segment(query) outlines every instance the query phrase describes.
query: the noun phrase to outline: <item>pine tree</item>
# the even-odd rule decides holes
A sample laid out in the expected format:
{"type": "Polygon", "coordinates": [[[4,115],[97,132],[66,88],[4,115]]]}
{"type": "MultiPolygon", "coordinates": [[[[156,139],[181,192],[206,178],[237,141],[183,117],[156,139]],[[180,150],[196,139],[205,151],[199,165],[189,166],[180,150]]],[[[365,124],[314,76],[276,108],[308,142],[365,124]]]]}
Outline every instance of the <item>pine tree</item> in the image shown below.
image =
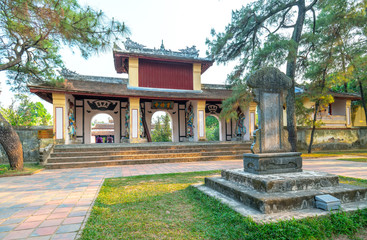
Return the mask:
{"type": "MultiPolygon", "coordinates": [[[[127,31],[125,24],[112,20],[108,20],[101,11],[97,11],[89,7],[81,7],[77,0],[1,0],[0,5],[0,29],[1,33],[0,50],[0,71],[6,71],[12,86],[18,90],[25,90],[28,83],[49,84],[57,85],[63,83],[64,79],[57,74],[57,70],[64,66],[59,52],[63,44],[70,47],[79,49],[85,58],[99,51],[108,49],[117,38],[123,36],[127,31]]],[[[18,135],[0,113],[0,143],[8,156],[11,169],[23,169],[23,150],[18,135]]]]}
{"type": "Polygon", "coordinates": [[[303,50],[300,54],[304,56],[302,68],[305,73],[304,77],[310,81],[307,87],[308,96],[315,104],[313,111],[313,119],[311,122],[312,131],[308,150],[309,154],[312,150],[313,140],[315,129],[318,125],[317,120],[317,114],[326,106],[333,102],[333,98],[329,95],[329,91],[333,86],[338,85],[342,86],[343,91],[348,91],[347,84],[353,77],[358,77],[352,73],[357,71],[362,72],[363,68],[361,62],[356,63],[355,59],[357,59],[366,52],[367,37],[364,32],[365,24],[367,20],[365,12],[363,12],[365,6],[362,1],[326,0],[318,5],[318,18],[312,31],[306,32],[302,43],[303,50]]]}
{"type": "Polygon", "coordinates": [[[167,113],[166,115],[159,116],[155,122],[154,121],[155,126],[152,132],[152,141],[155,142],[168,142],[172,141],[172,137],[171,122],[170,118],[167,113]]]}
{"type": "Polygon", "coordinates": [[[209,47],[209,55],[213,57],[216,61],[223,63],[237,59],[239,63],[228,78],[230,84],[237,83],[244,84],[246,77],[246,72],[251,72],[262,67],[269,66],[280,66],[286,62],[286,75],[291,78],[293,82],[292,87],[288,92],[287,99],[287,125],[292,151],[296,151],[297,134],[295,112],[295,83],[299,44],[301,40],[303,28],[306,20],[316,20],[314,7],[318,0],[315,0],[306,5],[305,0],[273,0],[267,1],[257,0],[238,10],[232,12],[232,20],[223,33],[217,33],[212,29],[212,35],[214,39],[206,41],[209,47]]]}

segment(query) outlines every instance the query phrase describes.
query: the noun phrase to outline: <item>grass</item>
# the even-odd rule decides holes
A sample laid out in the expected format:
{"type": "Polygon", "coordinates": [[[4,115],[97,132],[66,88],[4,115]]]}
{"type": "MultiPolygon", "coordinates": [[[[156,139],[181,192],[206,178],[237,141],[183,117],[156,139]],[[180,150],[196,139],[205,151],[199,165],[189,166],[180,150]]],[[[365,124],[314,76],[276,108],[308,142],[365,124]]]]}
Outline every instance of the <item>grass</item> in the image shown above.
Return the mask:
{"type": "Polygon", "coordinates": [[[340,176],[339,177],[340,184],[341,183],[353,185],[364,187],[367,187],[367,179],[361,179],[348,177],[340,176]]]}
{"type": "Polygon", "coordinates": [[[303,152],[302,155],[303,158],[313,158],[332,157],[336,157],[348,155],[349,156],[359,156],[366,157],[367,159],[367,150],[361,149],[351,149],[353,150],[334,151],[316,151],[312,153],[303,152]]]}
{"type": "Polygon", "coordinates": [[[43,167],[43,166],[38,164],[34,164],[26,163],[25,162],[23,170],[19,171],[15,170],[11,170],[9,164],[0,164],[0,177],[17,176],[24,175],[28,175],[32,174],[37,171],[44,168],[43,167]]]}
{"type": "Polygon", "coordinates": [[[360,162],[367,162],[367,158],[340,158],[340,159],[338,158],[337,160],[347,161],[360,162]]]}
{"type": "MultiPolygon", "coordinates": [[[[327,216],[265,224],[257,224],[249,218],[244,217],[218,201],[205,195],[190,185],[203,182],[204,177],[215,174],[219,174],[219,171],[199,172],[129,177],[106,179],[102,187],[80,239],[328,239],[343,236],[353,237],[357,235],[359,231],[367,226],[367,208],[353,213],[338,212],[327,216]]],[[[348,178],[341,178],[341,182],[355,183],[367,186],[367,180],[363,180],[348,178]]]]}

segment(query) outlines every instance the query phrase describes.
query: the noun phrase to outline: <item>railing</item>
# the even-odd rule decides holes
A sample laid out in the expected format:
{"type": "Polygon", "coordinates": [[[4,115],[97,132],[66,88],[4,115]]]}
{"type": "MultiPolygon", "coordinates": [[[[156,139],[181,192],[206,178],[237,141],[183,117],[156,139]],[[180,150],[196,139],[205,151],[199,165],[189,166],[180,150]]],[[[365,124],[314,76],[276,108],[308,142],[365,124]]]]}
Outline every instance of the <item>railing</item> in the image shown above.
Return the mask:
{"type": "Polygon", "coordinates": [[[317,119],[318,120],[320,120],[325,124],[321,127],[346,127],[347,123],[347,121],[346,116],[342,115],[327,115],[319,116],[318,114],[317,119]]]}

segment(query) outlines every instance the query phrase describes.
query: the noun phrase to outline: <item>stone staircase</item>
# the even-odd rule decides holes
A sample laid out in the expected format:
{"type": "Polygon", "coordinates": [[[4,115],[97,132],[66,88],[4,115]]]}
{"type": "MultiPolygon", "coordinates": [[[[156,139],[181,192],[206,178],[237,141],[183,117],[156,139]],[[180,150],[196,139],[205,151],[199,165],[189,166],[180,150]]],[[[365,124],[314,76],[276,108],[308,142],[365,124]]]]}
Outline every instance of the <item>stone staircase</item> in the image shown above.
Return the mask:
{"type": "Polygon", "coordinates": [[[45,168],[52,169],[89,167],[121,165],[146,164],[183,162],[206,161],[235,160],[243,160],[243,153],[250,153],[250,142],[197,142],[195,143],[156,143],[134,144],[108,144],[58,145],[56,146],[45,164],[45,168]]]}

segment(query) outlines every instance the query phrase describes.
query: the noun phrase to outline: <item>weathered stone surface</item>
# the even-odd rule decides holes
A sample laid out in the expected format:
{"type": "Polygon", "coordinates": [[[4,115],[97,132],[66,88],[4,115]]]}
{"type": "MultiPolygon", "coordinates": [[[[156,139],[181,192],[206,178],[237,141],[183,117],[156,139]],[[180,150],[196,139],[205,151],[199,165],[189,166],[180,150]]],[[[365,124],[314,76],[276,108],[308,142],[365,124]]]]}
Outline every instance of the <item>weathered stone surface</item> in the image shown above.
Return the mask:
{"type": "MultiPolygon", "coordinates": [[[[315,208],[310,208],[295,210],[287,211],[283,211],[275,213],[268,214],[264,214],[259,211],[247,206],[240,202],[227,196],[204,185],[196,185],[195,187],[207,195],[215,198],[224,204],[225,204],[243,216],[252,218],[256,222],[261,224],[271,222],[276,222],[282,220],[287,220],[302,219],[308,217],[324,216],[330,214],[330,212],[315,208]]],[[[342,210],[346,212],[355,211],[361,209],[367,208],[367,200],[363,201],[359,201],[347,203],[342,203],[341,206],[342,210]]]]}
{"type": "Polygon", "coordinates": [[[257,175],[245,172],[241,169],[233,169],[229,170],[223,170],[221,173],[222,178],[231,181],[241,184],[254,190],[261,192],[269,192],[267,193],[282,192],[305,190],[311,190],[320,189],[326,187],[339,186],[339,181],[338,176],[322,172],[309,171],[305,171],[296,173],[288,173],[265,175],[257,175]]]}
{"type": "Polygon", "coordinates": [[[248,85],[253,88],[253,92],[255,96],[254,101],[258,104],[259,114],[259,130],[256,135],[256,143],[254,146],[253,150],[258,153],[281,152],[285,152],[290,151],[290,144],[288,143],[288,139],[284,138],[285,132],[283,129],[283,108],[287,91],[291,86],[291,80],[286,75],[276,68],[265,68],[258,71],[249,78],[247,82],[248,85]]]}
{"type": "Polygon", "coordinates": [[[251,173],[258,174],[274,174],[281,173],[298,172],[302,172],[302,162],[301,153],[297,152],[287,152],[283,153],[273,153],[251,154],[244,154],[244,171],[251,173]]]}
{"type": "MultiPolygon", "coordinates": [[[[22,144],[23,148],[23,156],[24,162],[39,162],[40,157],[39,153],[41,146],[40,147],[41,142],[38,138],[38,131],[44,129],[52,129],[52,126],[39,126],[35,127],[23,126],[21,127],[14,127],[14,129],[18,135],[22,144]]],[[[5,153],[4,149],[0,146],[0,163],[8,163],[9,161],[5,153]]],[[[53,138],[49,141],[53,142],[53,138]]]]}
{"type": "Polygon", "coordinates": [[[265,88],[272,90],[270,91],[278,92],[281,90],[288,89],[290,88],[292,84],[292,80],[288,77],[282,72],[278,69],[273,67],[266,67],[259,70],[249,77],[247,81],[248,86],[252,87],[253,88],[262,88],[267,87],[265,88]]]}
{"type": "MultiPolygon", "coordinates": [[[[358,147],[367,146],[367,128],[360,127],[358,128],[352,128],[348,129],[344,128],[320,128],[315,130],[313,145],[313,150],[333,150],[348,149],[358,147]]],[[[297,132],[297,145],[299,149],[307,149],[310,139],[312,129],[304,127],[298,127],[297,132]]]]}
{"type": "Polygon", "coordinates": [[[260,192],[238,183],[232,181],[228,181],[223,178],[205,178],[205,186],[217,191],[256,210],[266,214],[303,209],[315,208],[315,196],[319,195],[328,194],[340,199],[342,203],[345,203],[359,201],[367,201],[367,188],[342,184],[338,186],[321,188],[321,189],[280,192],[271,193],[265,192],[260,192]]]}

